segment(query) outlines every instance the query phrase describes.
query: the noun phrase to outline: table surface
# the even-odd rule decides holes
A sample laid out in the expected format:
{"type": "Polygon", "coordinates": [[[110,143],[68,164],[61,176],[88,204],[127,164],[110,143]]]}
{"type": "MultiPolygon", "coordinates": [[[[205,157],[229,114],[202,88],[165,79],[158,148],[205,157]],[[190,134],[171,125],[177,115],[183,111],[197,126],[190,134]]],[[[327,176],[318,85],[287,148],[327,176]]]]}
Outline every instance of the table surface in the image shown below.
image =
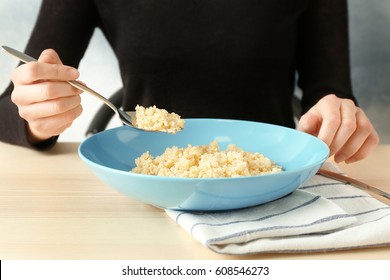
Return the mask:
{"type": "MultiPolygon", "coordinates": [[[[289,259],[390,259],[390,247],[351,250],[322,253],[300,254],[262,254],[243,256],[231,256],[214,253],[195,240],[166,215],[164,211],[129,198],[115,191],[95,177],[77,155],[78,143],[58,143],[50,152],[39,152],[7,144],[0,143],[0,259],[129,259],[221,259],[266,259],[270,260],[289,259]]],[[[341,163],[340,167],[349,175],[390,193],[390,144],[378,147],[366,160],[348,165],[341,163]]],[[[380,199],[389,205],[389,200],[380,199]]]]}

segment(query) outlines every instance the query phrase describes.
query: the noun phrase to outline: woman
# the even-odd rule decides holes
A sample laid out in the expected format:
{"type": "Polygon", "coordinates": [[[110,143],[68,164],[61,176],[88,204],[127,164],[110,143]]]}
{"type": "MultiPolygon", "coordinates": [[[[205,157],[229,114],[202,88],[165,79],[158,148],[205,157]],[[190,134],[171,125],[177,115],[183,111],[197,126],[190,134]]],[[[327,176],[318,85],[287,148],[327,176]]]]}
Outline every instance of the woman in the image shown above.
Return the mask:
{"type": "Polygon", "coordinates": [[[265,122],[294,127],[291,104],[296,74],[303,93],[302,102],[302,116],[299,121],[298,129],[316,136],[328,144],[336,162],[352,162],[364,159],[379,142],[378,135],[366,115],[357,105],[351,89],[349,66],[347,12],[346,1],[334,0],[284,0],[276,1],[248,0],[244,1],[204,0],[182,1],[178,0],[88,1],[66,0],[60,1],[44,0],[37,22],[26,49],[27,53],[39,57],[38,62],[19,66],[12,74],[12,83],[0,99],[0,140],[20,145],[42,149],[50,147],[56,139],[81,113],[80,92],[62,81],[77,79],[79,75],[77,68],[95,28],[101,28],[118,58],[124,87],[123,109],[132,111],[137,104],[145,106],[155,105],[186,117],[234,118],[265,122]]]}

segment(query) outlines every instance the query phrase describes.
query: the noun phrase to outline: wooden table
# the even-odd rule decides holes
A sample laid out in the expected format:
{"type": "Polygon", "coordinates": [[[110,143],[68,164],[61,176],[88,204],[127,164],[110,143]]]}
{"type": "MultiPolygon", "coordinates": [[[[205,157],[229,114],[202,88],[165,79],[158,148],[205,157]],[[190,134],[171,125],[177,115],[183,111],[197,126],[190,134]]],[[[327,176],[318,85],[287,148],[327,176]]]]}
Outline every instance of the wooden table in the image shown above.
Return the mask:
{"type": "MultiPolygon", "coordinates": [[[[120,194],[97,179],[77,155],[78,143],[60,143],[51,151],[42,153],[6,144],[0,142],[0,259],[164,259],[321,259],[389,259],[390,247],[309,254],[262,254],[246,256],[228,256],[215,253],[209,250],[195,240],[166,216],[164,211],[131,199],[120,194]]],[[[340,165],[348,174],[390,192],[390,145],[378,147],[367,160],[351,165],[340,165]]],[[[382,200],[390,205],[389,201],[382,200]]]]}

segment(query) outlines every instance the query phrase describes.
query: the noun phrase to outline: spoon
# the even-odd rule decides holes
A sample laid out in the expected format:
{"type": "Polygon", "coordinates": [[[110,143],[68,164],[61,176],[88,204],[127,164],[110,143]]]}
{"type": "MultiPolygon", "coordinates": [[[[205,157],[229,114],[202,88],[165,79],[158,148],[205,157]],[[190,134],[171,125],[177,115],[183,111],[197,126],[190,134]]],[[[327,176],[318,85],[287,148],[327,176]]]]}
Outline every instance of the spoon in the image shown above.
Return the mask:
{"type": "MultiPolygon", "coordinates": [[[[108,106],[116,113],[123,124],[130,126],[134,128],[141,129],[133,125],[132,121],[135,115],[135,111],[130,111],[126,112],[118,108],[107,99],[103,96],[90,88],[75,80],[65,81],[74,87],[75,87],[90,94],[95,97],[102,101],[108,106]]],[[[36,59],[26,54],[7,46],[2,46],[2,49],[16,58],[25,63],[38,61],[36,59]]]]}
{"type": "Polygon", "coordinates": [[[322,168],[318,170],[318,174],[319,174],[326,177],[337,180],[344,183],[347,183],[360,189],[372,191],[372,192],[388,199],[390,199],[390,194],[383,191],[377,188],[360,181],[328,170],[322,168]]]}

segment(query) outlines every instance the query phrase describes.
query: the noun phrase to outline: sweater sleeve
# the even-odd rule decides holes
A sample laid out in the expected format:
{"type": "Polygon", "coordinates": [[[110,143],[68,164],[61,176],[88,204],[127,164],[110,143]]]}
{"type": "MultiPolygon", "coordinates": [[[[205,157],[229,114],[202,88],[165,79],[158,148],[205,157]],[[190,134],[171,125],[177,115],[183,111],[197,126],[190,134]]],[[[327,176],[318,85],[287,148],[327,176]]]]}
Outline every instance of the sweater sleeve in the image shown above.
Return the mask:
{"type": "Polygon", "coordinates": [[[297,53],[298,85],[302,90],[303,94],[302,99],[302,113],[304,113],[312,107],[318,101],[327,94],[334,93],[339,97],[352,99],[356,104],[356,100],[353,95],[350,74],[349,43],[347,0],[318,0],[316,1],[309,1],[309,7],[299,21],[298,26],[298,48],[297,53]]]}
{"type": "MultiPolygon", "coordinates": [[[[49,0],[43,0],[40,9],[38,17],[25,50],[26,53],[34,57],[38,57],[43,50],[49,48],[55,49],[59,54],[63,63],[74,67],[78,67],[80,61],[85,52],[95,27],[98,25],[97,15],[92,1],[64,0],[65,1],[49,0]]],[[[42,150],[47,149],[54,145],[58,137],[54,137],[37,145],[33,145],[28,141],[26,131],[26,122],[19,116],[17,107],[11,100],[11,95],[13,88],[12,82],[0,97],[0,141],[31,148],[42,150]]]]}

